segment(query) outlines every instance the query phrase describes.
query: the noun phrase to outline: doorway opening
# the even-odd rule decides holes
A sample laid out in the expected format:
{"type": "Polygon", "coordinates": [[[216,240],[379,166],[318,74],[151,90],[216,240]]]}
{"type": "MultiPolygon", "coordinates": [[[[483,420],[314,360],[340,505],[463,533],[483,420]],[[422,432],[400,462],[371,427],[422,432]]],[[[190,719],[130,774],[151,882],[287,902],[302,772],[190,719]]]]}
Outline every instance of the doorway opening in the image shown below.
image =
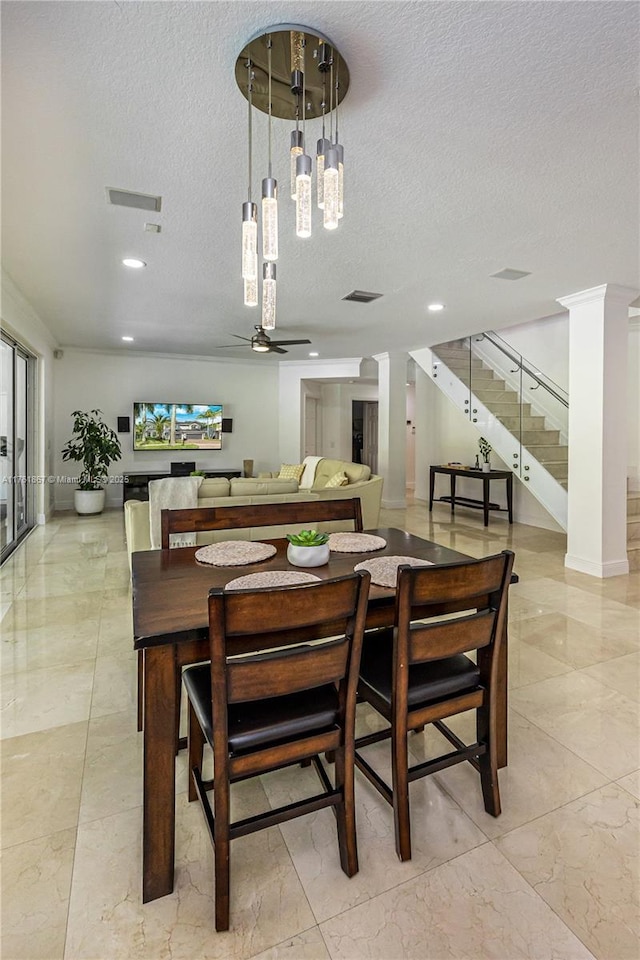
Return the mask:
{"type": "Polygon", "coordinates": [[[370,467],[372,473],[377,473],[378,444],[378,401],[368,401],[352,400],[352,462],[365,464],[370,467]]]}

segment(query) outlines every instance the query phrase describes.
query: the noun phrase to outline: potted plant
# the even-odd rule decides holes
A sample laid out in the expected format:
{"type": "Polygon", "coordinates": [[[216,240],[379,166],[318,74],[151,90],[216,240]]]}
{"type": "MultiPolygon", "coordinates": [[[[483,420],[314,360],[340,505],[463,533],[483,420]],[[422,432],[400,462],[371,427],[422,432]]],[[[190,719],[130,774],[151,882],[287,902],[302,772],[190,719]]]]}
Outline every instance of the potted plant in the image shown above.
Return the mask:
{"type": "Polygon", "coordinates": [[[82,463],[78,487],[74,492],[74,504],[77,514],[99,514],[104,509],[105,491],[102,485],[107,480],[109,464],[121,458],[121,447],[117,435],[104,421],[100,410],[96,409],[86,412],[77,410],[72,413],[73,421],[73,436],[62,450],[63,461],[73,460],[82,463]]]}
{"type": "Polygon", "coordinates": [[[287,535],[289,543],[287,550],[287,559],[293,566],[310,567],[320,566],[328,563],[330,551],[327,534],[318,532],[314,530],[302,530],[299,534],[287,535]]]}
{"type": "Polygon", "coordinates": [[[480,452],[483,458],[482,469],[483,472],[490,472],[491,468],[490,461],[490,455],[492,448],[488,441],[483,437],[481,437],[478,442],[480,452]]]}

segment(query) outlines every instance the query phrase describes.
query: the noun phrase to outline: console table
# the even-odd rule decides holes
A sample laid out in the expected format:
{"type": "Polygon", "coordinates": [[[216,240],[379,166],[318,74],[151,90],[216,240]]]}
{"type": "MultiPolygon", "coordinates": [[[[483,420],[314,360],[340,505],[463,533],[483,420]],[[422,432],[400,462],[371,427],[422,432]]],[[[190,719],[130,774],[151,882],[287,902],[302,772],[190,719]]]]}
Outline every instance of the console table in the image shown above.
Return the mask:
{"type": "MultiPolygon", "coordinates": [[[[145,501],[149,499],[148,487],[149,481],[167,478],[174,476],[169,472],[134,472],[136,473],[125,473],[123,485],[123,503],[132,499],[145,501]]],[[[205,478],[215,478],[219,477],[234,478],[242,477],[242,471],[229,469],[203,471],[205,478]]]]}
{"type": "Polygon", "coordinates": [[[490,501],[490,485],[492,480],[504,480],[506,484],[507,507],[509,523],[513,523],[512,490],[512,472],[507,470],[493,470],[486,472],[466,467],[453,467],[445,465],[430,465],[430,472],[429,511],[433,509],[435,480],[436,474],[450,475],[450,495],[436,498],[437,502],[447,502],[451,504],[451,513],[454,514],[456,505],[468,507],[475,509],[482,509],[484,513],[484,526],[488,526],[489,516],[489,511],[505,511],[500,505],[490,501]],[[459,496],[456,496],[456,477],[461,477],[482,480],[483,486],[483,496],[482,500],[459,496]]]}

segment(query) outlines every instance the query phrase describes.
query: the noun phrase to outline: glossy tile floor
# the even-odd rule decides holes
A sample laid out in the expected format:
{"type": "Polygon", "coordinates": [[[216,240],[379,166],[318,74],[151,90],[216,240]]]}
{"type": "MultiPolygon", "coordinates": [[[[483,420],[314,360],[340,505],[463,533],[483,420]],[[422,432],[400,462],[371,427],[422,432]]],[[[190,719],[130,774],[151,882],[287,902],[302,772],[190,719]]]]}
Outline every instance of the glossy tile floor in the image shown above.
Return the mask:
{"type": "MultiPolygon", "coordinates": [[[[264,960],[492,958],[635,960],[639,957],[638,809],[640,797],[638,702],[640,651],[640,574],[601,581],[563,569],[564,536],[495,519],[486,531],[478,514],[460,509],[453,524],[445,506],[436,505],[431,522],[423,504],[387,512],[380,523],[402,527],[476,557],[513,547],[521,583],[510,590],[510,765],[501,774],[503,814],[497,820],[483,813],[476,773],[460,766],[411,786],[414,856],[403,865],[395,857],[391,811],[358,774],[357,785],[360,873],[350,881],[340,872],[333,816],[329,810],[233,842],[231,933],[213,931],[211,849],[198,804],[187,804],[184,753],[177,762],[177,832],[175,892],[144,907],[140,901],[141,737],[135,730],[135,658],[132,652],[129,583],[122,515],[113,511],[97,519],[62,516],[35,532],[2,568],[2,960],[25,958],[151,958],[260,958],[264,960]]],[[[293,767],[234,788],[235,813],[241,817],[297,796],[314,774],[293,767]]],[[[437,734],[411,736],[411,752],[419,757],[436,745],[437,734]]],[[[359,723],[369,727],[377,720],[363,710],[359,723]]],[[[387,746],[373,747],[385,762],[387,746]]]]}

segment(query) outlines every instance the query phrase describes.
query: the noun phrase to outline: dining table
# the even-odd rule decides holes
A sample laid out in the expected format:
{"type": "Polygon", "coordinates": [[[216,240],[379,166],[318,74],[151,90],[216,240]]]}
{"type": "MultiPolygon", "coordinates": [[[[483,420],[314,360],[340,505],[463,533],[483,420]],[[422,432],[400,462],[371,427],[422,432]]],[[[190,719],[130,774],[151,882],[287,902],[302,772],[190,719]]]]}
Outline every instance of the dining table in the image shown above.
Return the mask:
{"type": "MultiPolygon", "coordinates": [[[[287,562],[287,538],[260,541],[276,546],[275,555],[258,563],[240,566],[215,566],[197,561],[195,557],[198,546],[136,552],[132,556],[132,577],[134,649],[143,651],[144,668],[143,785],[143,903],[172,893],[174,883],[176,718],[178,706],[178,679],[184,665],[209,659],[208,620],[208,593],[211,588],[223,587],[237,576],[271,570],[300,570],[287,562]]],[[[384,538],[386,546],[373,552],[353,553],[331,553],[328,563],[311,571],[316,576],[327,579],[348,574],[363,560],[383,556],[413,557],[437,564],[468,561],[469,556],[396,528],[377,528],[365,532],[384,538]]],[[[497,689],[497,732],[499,767],[507,764],[507,638],[505,629],[499,660],[499,677],[497,689]]],[[[372,629],[393,626],[396,590],[371,583],[365,629],[372,629]]]]}

